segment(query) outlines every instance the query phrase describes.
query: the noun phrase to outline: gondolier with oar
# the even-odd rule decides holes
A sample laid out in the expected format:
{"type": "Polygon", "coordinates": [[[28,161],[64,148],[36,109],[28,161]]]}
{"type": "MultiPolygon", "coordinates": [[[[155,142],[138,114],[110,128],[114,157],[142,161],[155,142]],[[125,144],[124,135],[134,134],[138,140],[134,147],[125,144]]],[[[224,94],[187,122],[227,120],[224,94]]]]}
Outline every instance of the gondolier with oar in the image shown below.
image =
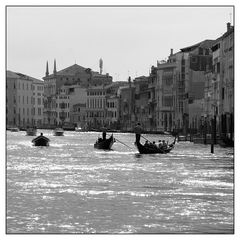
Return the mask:
{"type": "Polygon", "coordinates": [[[106,140],[106,136],[107,130],[106,125],[104,124],[101,130],[102,130],[102,135],[103,141],[106,140]]]}
{"type": "Polygon", "coordinates": [[[139,124],[141,123],[137,123],[137,124],[134,129],[134,131],[136,135],[136,139],[135,144],[140,142],[141,135],[142,129],[141,125],[139,124]]]}

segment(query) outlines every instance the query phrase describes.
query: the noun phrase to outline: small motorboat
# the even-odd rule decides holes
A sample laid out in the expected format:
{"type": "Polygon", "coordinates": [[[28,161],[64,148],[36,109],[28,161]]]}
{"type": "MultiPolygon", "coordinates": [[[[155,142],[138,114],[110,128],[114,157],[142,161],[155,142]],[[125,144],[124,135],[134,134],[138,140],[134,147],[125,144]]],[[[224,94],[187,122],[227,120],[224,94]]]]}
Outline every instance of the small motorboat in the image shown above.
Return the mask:
{"type": "Polygon", "coordinates": [[[37,129],[35,128],[27,128],[26,131],[26,135],[29,136],[36,136],[37,133],[37,129]]]}
{"type": "Polygon", "coordinates": [[[78,132],[82,132],[83,130],[80,126],[76,126],[78,127],[75,127],[75,131],[78,132]]]}
{"type": "Polygon", "coordinates": [[[61,128],[56,128],[54,131],[54,136],[63,136],[64,134],[64,130],[61,128]]]}
{"type": "Polygon", "coordinates": [[[113,139],[113,133],[108,139],[104,140],[102,138],[98,138],[98,139],[94,145],[95,148],[100,149],[110,150],[112,146],[115,141],[114,137],[113,139]]]}
{"type": "Polygon", "coordinates": [[[136,142],[135,145],[136,145],[138,150],[140,154],[164,154],[168,153],[174,148],[176,140],[176,138],[175,138],[173,143],[170,144],[165,147],[162,147],[160,148],[154,145],[149,144],[149,145],[146,146],[141,144],[140,142],[136,142]]]}
{"type": "Polygon", "coordinates": [[[13,127],[9,129],[11,130],[9,131],[14,132],[19,132],[20,131],[18,127],[13,127]]]}
{"type": "Polygon", "coordinates": [[[43,136],[42,132],[41,135],[32,140],[33,145],[36,146],[49,146],[49,141],[50,141],[47,137],[43,136]]]}

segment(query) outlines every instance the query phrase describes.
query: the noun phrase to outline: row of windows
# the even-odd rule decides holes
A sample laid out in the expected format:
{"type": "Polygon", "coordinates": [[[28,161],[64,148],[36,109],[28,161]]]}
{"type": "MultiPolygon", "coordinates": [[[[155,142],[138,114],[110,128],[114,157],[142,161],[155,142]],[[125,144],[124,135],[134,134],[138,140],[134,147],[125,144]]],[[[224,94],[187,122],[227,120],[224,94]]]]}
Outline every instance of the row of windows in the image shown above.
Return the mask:
{"type": "Polygon", "coordinates": [[[56,117],[62,118],[60,117],[69,118],[69,112],[56,112],[56,117]]]}
{"type": "Polygon", "coordinates": [[[69,99],[69,96],[63,96],[59,95],[61,96],[57,96],[57,99],[69,99]]]}
{"type": "Polygon", "coordinates": [[[87,107],[90,108],[105,108],[106,100],[107,99],[87,99],[87,107]]]}
{"type": "Polygon", "coordinates": [[[115,108],[116,106],[115,102],[107,102],[107,107],[110,108],[115,108]]]}
{"type": "Polygon", "coordinates": [[[109,111],[107,114],[107,116],[111,118],[115,117],[116,119],[117,116],[117,112],[116,111],[112,112],[114,111],[109,111]]]}
{"type": "Polygon", "coordinates": [[[61,102],[63,103],[58,103],[60,104],[56,103],[56,108],[59,108],[57,107],[64,109],[65,108],[69,108],[69,103],[67,103],[61,102]]]}
{"type": "MultiPolygon", "coordinates": [[[[28,90],[32,89],[30,90],[35,90],[35,86],[33,85],[31,84],[33,83],[22,83],[21,85],[21,81],[20,83],[19,81],[18,86],[19,91],[20,89],[24,90],[28,90]],[[22,89],[21,87],[22,86],[22,89]]],[[[43,91],[43,86],[37,86],[37,90],[39,91],[43,91]]],[[[16,83],[14,82],[13,88],[16,89],[16,83]]],[[[5,86],[8,88],[8,85],[5,86]]]]}
{"type": "MultiPolygon", "coordinates": [[[[20,114],[25,115],[25,113],[28,117],[29,116],[31,111],[31,115],[35,116],[36,115],[42,115],[42,110],[41,108],[37,108],[37,113],[35,109],[35,108],[30,109],[28,108],[24,109],[26,108],[19,108],[19,114],[22,115],[20,114]]],[[[16,108],[13,108],[13,114],[14,114],[18,113],[16,112],[16,108]]],[[[7,115],[9,113],[8,111],[8,107],[6,110],[7,115]]]]}
{"type": "Polygon", "coordinates": [[[97,112],[87,112],[87,117],[93,117],[91,118],[100,117],[105,117],[105,116],[104,112],[99,111],[97,112]]]}
{"type": "Polygon", "coordinates": [[[55,84],[53,85],[45,85],[44,88],[46,93],[49,94],[54,94],[56,90],[56,85],[55,84]]]}
{"type": "MultiPolygon", "coordinates": [[[[42,104],[43,100],[41,98],[37,98],[31,97],[31,104],[35,104],[34,105],[36,104],[36,98],[37,100],[37,104],[40,105],[42,104]]],[[[22,96],[22,101],[23,105],[25,102],[25,98],[26,97],[22,96]]],[[[26,104],[30,103],[29,102],[29,99],[27,95],[26,100],[26,104]]],[[[19,95],[19,100],[18,98],[19,101],[19,105],[21,102],[21,98],[19,95]]]]}
{"type": "MultiPolygon", "coordinates": [[[[38,119],[39,120],[31,119],[31,121],[30,120],[28,117],[25,122],[25,118],[23,118],[21,122],[21,120],[19,120],[20,124],[23,123],[24,126],[25,123],[30,124],[30,122],[32,122],[32,125],[41,125],[42,124],[42,120],[38,119]]],[[[14,116],[13,120],[13,124],[16,125],[16,119],[14,116]]],[[[8,122],[8,118],[6,118],[7,123],[8,122]]]]}
{"type": "Polygon", "coordinates": [[[107,93],[104,91],[89,91],[88,93],[87,91],[87,96],[95,96],[104,95],[107,93]]]}

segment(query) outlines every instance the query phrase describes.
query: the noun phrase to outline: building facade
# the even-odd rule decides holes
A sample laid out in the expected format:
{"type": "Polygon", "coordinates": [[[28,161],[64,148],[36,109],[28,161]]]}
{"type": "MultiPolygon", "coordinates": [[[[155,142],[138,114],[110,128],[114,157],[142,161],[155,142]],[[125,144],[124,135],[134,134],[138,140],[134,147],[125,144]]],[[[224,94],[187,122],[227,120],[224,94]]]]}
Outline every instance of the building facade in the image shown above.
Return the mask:
{"type": "Polygon", "coordinates": [[[106,96],[106,90],[104,85],[100,85],[102,86],[97,86],[89,87],[87,90],[87,97],[86,114],[88,127],[91,128],[98,129],[102,127],[106,122],[107,113],[106,96]]]}
{"type": "Polygon", "coordinates": [[[40,127],[42,123],[43,115],[43,83],[42,81],[26,75],[21,73],[11,72],[13,71],[7,71],[6,75],[7,99],[6,97],[7,109],[7,126],[17,126],[21,128],[25,128],[29,126],[36,126],[40,127]]]}
{"type": "Polygon", "coordinates": [[[11,71],[7,71],[6,74],[6,121],[7,127],[10,127],[19,126],[19,114],[18,112],[19,110],[17,102],[17,88],[19,87],[18,82],[18,80],[19,76],[15,73],[11,71]]]}
{"type": "Polygon", "coordinates": [[[128,85],[124,86],[121,86],[119,89],[119,107],[120,111],[119,118],[121,129],[125,131],[132,131],[136,123],[135,116],[135,87],[132,83],[130,76],[128,80],[128,85]]]}
{"type": "MultiPolygon", "coordinates": [[[[63,111],[63,109],[59,110],[59,105],[60,97],[62,101],[63,100],[61,96],[58,96],[58,101],[57,98],[58,90],[63,86],[68,86],[69,90],[69,95],[71,95],[71,89],[75,88],[71,86],[77,85],[83,88],[90,88],[94,86],[104,85],[112,82],[112,78],[109,74],[103,75],[93,71],[89,68],[85,68],[76,64],[59,71],[57,71],[56,66],[56,61],[54,61],[54,65],[53,74],[49,74],[48,64],[47,62],[45,78],[43,76],[44,82],[44,121],[45,125],[52,127],[59,123],[59,113],[63,111]]],[[[73,106],[79,103],[84,104],[84,103],[75,101],[71,102],[69,97],[69,109],[65,108],[64,112],[66,112],[67,116],[64,121],[71,121],[70,112],[73,112],[73,106]],[[67,110],[69,112],[69,118],[67,110]]],[[[78,106],[75,106],[75,111],[78,106]]]]}
{"type": "Polygon", "coordinates": [[[32,83],[32,89],[33,93],[32,100],[32,116],[33,120],[32,125],[37,127],[38,128],[42,127],[43,125],[43,119],[44,103],[43,105],[44,97],[44,82],[40,80],[34,79],[32,83]]]}
{"type": "Polygon", "coordinates": [[[210,119],[215,118],[216,122],[216,130],[217,134],[222,138],[234,139],[234,27],[227,23],[227,31],[220,37],[216,40],[211,49],[213,58],[212,59],[212,69],[206,72],[205,77],[206,82],[205,87],[205,97],[204,102],[205,106],[205,112],[206,116],[210,119]]]}
{"type": "Polygon", "coordinates": [[[149,81],[148,77],[144,76],[142,76],[135,78],[133,81],[135,89],[135,96],[134,109],[133,114],[134,112],[135,121],[140,123],[142,127],[145,131],[149,131],[150,129],[150,119],[152,119],[152,115],[150,113],[149,103],[150,97],[150,92],[148,87],[149,81]]]}
{"type": "Polygon", "coordinates": [[[169,61],[167,62],[163,62],[158,64],[157,69],[157,79],[156,92],[157,104],[156,108],[157,120],[157,130],[160,131],[172,131],[175,127],[175,122],[176,100],[176,78],[175,80],[176,72],[176,63],[174,62],[169,61]]]}

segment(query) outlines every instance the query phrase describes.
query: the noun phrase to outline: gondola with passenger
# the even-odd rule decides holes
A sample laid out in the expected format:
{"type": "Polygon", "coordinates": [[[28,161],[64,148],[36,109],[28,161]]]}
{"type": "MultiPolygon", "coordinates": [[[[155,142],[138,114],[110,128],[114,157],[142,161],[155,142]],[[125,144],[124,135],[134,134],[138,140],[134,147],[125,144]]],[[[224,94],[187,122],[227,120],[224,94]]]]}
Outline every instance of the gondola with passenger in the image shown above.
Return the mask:
{"type": "Polygon", "coordinates": [[[40,136],[37,137],[32,140],[33,145],[36,146],[49,146],[49,141],[50,141],[47,137],[43,136],[43,133],[41,133],[40,136]]]}
{"type": "Polygon", "coordinates": [[[171,144],[169,144],[160,147],[153,143],[150,143],[142,145],[140,142],[141,141],[136,141],[135,144],[140,154],[164,154],[168,153],[174,148],[176,140],[176,136],[174,140],[171,144]]]}
{"type": "Polygon", "coordinates": [[[113,134],[107,139],[103,140],[103,138],[97,138],[99,139],[95,142],[94,147],[94,148],[101,149],[110,150],[112,146],[115,141],[114,136],[113,138],[113,134]]]}

